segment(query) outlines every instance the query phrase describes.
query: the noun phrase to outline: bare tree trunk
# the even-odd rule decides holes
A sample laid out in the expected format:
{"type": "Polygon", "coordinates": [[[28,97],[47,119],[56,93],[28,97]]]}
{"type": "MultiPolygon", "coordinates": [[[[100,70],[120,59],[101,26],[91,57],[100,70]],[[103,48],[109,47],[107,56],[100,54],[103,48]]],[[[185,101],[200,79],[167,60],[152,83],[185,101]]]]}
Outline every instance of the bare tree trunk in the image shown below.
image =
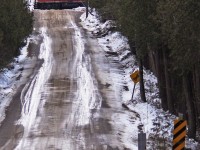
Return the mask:
{"type": "Polygon", "coordinates": [[[143,73],[143,63],[141,59],[139,59],[139,70],[140,84],[140,90],[141,100],[144,102],[146,102],[145,90],[144,86],[143,73]]]}
{"type": "Polygon", "coordinates": [[[89,0],[86,0],[86,18],[88,18],[89,12],[89,0]]]}
{"type": "Polygon", "coordinates": [[[167,111],[168,110],[167,103],[165,88],[164,89],[165,85],[165,79],[164,75],[165,76],[163,72],[163,62],[162,62],[163,60],[161,55],[158,49],[155,54],[155,58],[157,73],[158,81],[159,95],[161,99],[161,105],[164,111],[167,111]]]}
{"type": "Polygon", "coordinates": [[[194,101],[193,97],[192,96],[192,90],[189,82],[190,82],[188,77],[185,74],[183,77],[183,89],[185,96],[186,104],[187,108],[188,120],[188,137],[190,138],[194,138],[195,140],[196,136],[196,124],[195,109],[193,101],[194,101]]]}
{"type": "Polygon", "coordinates": [[[200,79],[199,74],[200,74],[199,70],[200,71],[198,66],[195,66],[193,72],[193,83],[194,93],[195,99],[195,103],[196,117],[198,129],[200,126],[200,118],[199,120],[200,113],[200,109],[199,111],[200,105],[200,92],[199,94],[200,88],[200,79]]]}
{"type": "Polygon", "coordinates": [[[165,80],[166,90],[167,100],[168,108],[169,112],[174,114],[175,112],[174,113],[174,108],[171,92],[170,77],[168,70],[168,62],[165,49],[162,50],[163,54],[164,66],[165,80]]]}
{"type": "Polygon", "coordinates": [[[198,113],[197,115],[199,128],[200,126],[200,91],[199,93],[200,89],[200,68],[196,66],[196,68],[195,72],[196,76],[195,75],[196,79],[196,90],[195,91],[196,95],[196,99],[197,105],[196,104],[198,113]]]}
{"type": "Polygon", "coordinates": [[[151,49],[148,53],[149,61],[149,65],[153,73],[156,74],[156,62],[154,54],[155,52],[152,50],[151,49]]]}

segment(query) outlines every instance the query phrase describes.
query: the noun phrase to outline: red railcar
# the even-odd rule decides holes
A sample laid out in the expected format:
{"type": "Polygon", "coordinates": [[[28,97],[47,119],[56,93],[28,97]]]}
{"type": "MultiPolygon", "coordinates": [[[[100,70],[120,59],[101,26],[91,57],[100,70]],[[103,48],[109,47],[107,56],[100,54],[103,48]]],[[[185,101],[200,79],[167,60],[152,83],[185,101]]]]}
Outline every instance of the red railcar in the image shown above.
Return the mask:
{"type": "Polygon", "coordinates": [[[81,6],[85,6],[85,0],[35,0],[35,4],[34,8],[37,9],[64,9],[75,8],[81,6]]]}

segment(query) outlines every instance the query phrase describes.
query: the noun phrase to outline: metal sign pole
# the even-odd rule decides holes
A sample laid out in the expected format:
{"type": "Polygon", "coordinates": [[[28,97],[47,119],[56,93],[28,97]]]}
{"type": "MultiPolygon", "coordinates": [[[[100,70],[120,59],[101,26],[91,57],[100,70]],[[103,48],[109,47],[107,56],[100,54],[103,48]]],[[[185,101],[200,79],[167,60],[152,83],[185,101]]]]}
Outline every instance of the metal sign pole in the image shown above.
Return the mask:
{"type": "Polygon", "coordinates": [[[133,101],[134,92],[136,84],[134,83],[133,93],[132,94],[131,101],[133,101]]]}

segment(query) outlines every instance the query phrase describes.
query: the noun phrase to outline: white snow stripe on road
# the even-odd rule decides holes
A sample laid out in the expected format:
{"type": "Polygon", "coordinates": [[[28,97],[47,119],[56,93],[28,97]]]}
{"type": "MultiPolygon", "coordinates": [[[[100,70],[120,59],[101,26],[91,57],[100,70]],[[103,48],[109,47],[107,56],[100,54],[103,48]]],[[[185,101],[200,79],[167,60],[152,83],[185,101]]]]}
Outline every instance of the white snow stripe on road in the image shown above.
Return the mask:
{"type": "Polygon", "coordinates": [[[75,67],[72,72],[77,74],[72,76],[77,76],[78,82],[77,80],[78,86],[78,90],[79,92],[77,96],[77,100],[78,105],[72,109],[77,111],[74,115],[76,115],[80,118],[77,118],[76,122],[78,126],[81,126],[89,124],[90,119],[91,115],[90,110],[93,109],[98,109],[101,107],[102,99],[98,90],[97,85],[95,85],[95,82],[92,76],[91,61],[90,56],[86,55],[84,55],[84,62],[83,59],[83,55],[85,51],[85,47],[84,42],[85,42],[82,38],[81,32],[77,25],[72,21],[71,20],[71,24],[75,31],[74,41],[76,53],[76,60],[74,65],[73,66],[75,67]]]}
{"type": "Polygon", "coordinates": [[[53,58],[51,50],[51,39],[48,37],[46,31],[48,30],[45,28],[41,28],[41,33],[44,39],[43,43],[41,45],[40,51],[39,58],[44,60],[43,64],[38,73],[31,82],[31,83],[27,83],[27,84],[29,87],[27,91],[25,96],[22,96],[23,100],[20,100],[23,102],[22,115],[19,121],[18,120],[18,124],[22,124],[24,127],[24,134],[22,139],[21,139],[19,144],[16,149],[17,150],[21,148],[21,145],[25,144],[27,142],[25,138],[27,137],[31,128],[31,127],[35,122],[36,117],[38,109],[40,102],[41,98],[41,94],[43,87],[49,78],[51,71],[52,66],[53,58]]]}

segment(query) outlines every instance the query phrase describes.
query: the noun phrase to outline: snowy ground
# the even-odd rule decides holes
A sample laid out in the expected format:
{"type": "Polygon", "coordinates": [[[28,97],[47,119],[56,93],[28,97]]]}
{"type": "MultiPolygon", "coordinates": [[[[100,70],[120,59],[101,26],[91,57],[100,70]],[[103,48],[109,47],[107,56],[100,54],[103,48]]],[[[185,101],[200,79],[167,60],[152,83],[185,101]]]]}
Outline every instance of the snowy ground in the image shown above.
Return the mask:
{"type": "MultiPolygon", "coordinates": [[[[172,141],[173,135],[172,136],[173,125],[173,121],[176,117],[160,109],[160,100],[158,94],[157,82],[157,78],[148,70],[144,70],[144,77],[147,103],[142,103],[141,101],[139,89],[139,84],[136,85],[134,96],[134,103],[130,102],[132,91],[134,85],[130,78],[130,74],[139,69],[134,55],[131,54],[130,49],[127,38],[123,36],[120,32],[111,32],[110,30],[115,24],[111,21],[106,21],[105,23],[101,23],[99,19],[98,15],[94,9],[87,19],[85,18],[85,14],[81,15],[82,24],[85,29],[90,32],[92,36],[98,38],[98,42],[107,54],[106,56],[108,59],[115,60],[121,63],[123,67],[123,73],[119,74],[113,74],[113,83],[112,87],[116,91],[118,91],[118,95],[122,100],[122,104],[126,104],[128,110],[133,112],[137,114],[137,120],[136,118],[133,127],[128,120],[124,115],[124,128],[119,130],[123,130],[122,136],[123,136],[122,140],[126,146],[132,149],[137,149],[137,145],[135,145],[129,144],[133,142],[137,144],[137,136],[139,130],[145,132],[147,135],[147,149],[153,149],[151,150],[160,149],[171,149],[172,145],[172,141]],[[130,134],[133,130],[135,131],[134,134],[130,134]]],[[[197,143],[192,140],[187,140],[186,143],[187,147],[193,150],[197,149],[197,143]]],[[[104,83],[107,83],[106,78],[104,83]]],[[[122,119],[121,117],[117,119],[122,119]]]]}
{"type": "Polygon", "coordinates": [[[34,4],[35,0],[26,0],[28,4],[29,10],[33,11],[34,9],[34,4]]]}
{"type": "Polygon", "coordinates": [[[0,125],[3,120],[4,120],[6,116],[5,115],[6,107],[9,106],[10,102],[11,102],[12,98],[16,91],[20,86],[19,81],[22,74],[23,68],[23,62],[25,61],[27,54],[27,47],[31,38],[29,38],[28,37],[26,46],[21,49],[21,55],[18,57],[14,59],[13,63],[9,64],[9,67],[4,69],[0,72],[0,125]]]}

